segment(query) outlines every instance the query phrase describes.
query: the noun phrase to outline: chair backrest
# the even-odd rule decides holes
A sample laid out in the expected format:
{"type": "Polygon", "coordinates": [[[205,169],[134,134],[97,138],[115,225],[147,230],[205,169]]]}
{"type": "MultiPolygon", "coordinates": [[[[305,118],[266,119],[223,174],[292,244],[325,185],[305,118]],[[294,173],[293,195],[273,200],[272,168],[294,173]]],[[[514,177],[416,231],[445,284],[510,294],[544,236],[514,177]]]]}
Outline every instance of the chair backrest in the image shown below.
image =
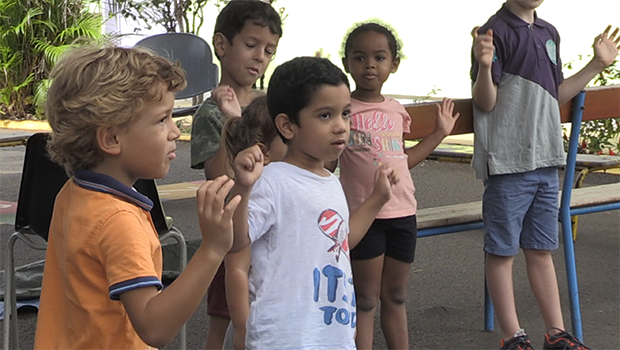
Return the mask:
{"type": "Polygon", "coordinates": [[[29,137],[27,141],[15,221],[15,230],[18,231],[27,226],[38,235],[47,240],[54,203],[57,194],[68,179],[65,168],[51,161],[46,148],[49,133],[37,133],[29,137]]]}
{"type": "Polygon", "coordinates": [[[195,96],[205,93],[216,87],[219,81],[218,72],[218,67],[213,62],[213,57],[210,45],[202,38],[196,35],[189,33],[175,33],[173,32],[154,35],[140,40],[135,46],[145,47],[173,62],[178,61],[182,68],[186,71],[187,77],[187,86],[184,90],[177,93],[176,98],[181,99],[189,98],[195,96]]]}
{"type": "Polygon", "coordinates": [[[170,230],[171,226],[171,218],[167,219],[158,192],[157,186],[155,180],[139,179],[134,183],[134,187],[137,191],[151,199],[153,202],[153,207],[151,210],[151,216],[155,227],[159,235],[163,234],[170,230]]]}

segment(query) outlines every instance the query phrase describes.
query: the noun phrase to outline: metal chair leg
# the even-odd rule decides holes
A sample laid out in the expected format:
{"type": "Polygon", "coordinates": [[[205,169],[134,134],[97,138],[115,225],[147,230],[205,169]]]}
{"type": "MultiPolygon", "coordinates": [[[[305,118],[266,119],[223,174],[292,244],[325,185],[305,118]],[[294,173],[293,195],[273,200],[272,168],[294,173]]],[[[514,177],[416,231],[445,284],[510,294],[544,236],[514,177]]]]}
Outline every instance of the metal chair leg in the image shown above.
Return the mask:
{"type": "MultiPolygon", "coordinates": [[[[13,303],[12,290],[14,281],[13,256],[13,248],[17,238],[17,233],[13,233],[7,242],[5,264],[5,282],[4,305],[3,337],[3,350],[8,350],[9,348],[11,335],[15,340],[16,342],[18,341],[16,333],[17,324],[15,315],[13,315],[13,311],[15,308],[15,304],[13,303]],[[11,334],[11,326],[13,323],[13,334],[11,334]]],[[[16,349],[19,346],[16,344],[16,349]]]]}
{"type": "Polygon", "coordinates": [[[22,232],[15,232],[10,237],[7,243],[5,265],[5,284],[4,303],[5,307],[4,311],[3,334],[3,345],[2,349],[6,350],[10,350],[10,339],[13,338],[13,349],[19,349],[18,325],[16,301],[14,257],[14,247],[17,240],[20,240],[33,249],[42,250],[46,250],[47,243],[38,243],[34,241],[26,234],[22,232]]]}
{"type": "MultiPolygon", "coordinates": [[[[174,239],[178,243],[179,249],[179,254],[180,260],[179,264],[180,272],[184,270],[187,264],[187,245],[184,237],[182,233],[175,227],[171,227],[169,231],[161,235],[160,236],[160,243],[170,238],[174,239]]],[[[179,334],[179,350],[186,350],[187,346],[187,334],[186,325],[184,324],[179,334]]]]}

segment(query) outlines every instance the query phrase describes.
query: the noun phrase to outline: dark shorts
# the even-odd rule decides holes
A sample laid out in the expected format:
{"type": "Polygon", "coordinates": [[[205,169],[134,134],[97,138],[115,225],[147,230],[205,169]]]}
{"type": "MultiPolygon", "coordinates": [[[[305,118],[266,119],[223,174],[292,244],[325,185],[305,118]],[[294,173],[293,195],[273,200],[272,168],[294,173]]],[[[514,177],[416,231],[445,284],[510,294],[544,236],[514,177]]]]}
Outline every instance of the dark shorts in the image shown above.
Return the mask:
{"type": "Polygon", "coordinates": [[[373,223],[364,237],[355,248],[351,250],[351,260],[365,260],[375,258],[384,254],[389,257],[407,263],[412,263],[414,259],[417,235],[417,226],[416,215],[406,217],[389,219],[376,219],[373,223]]]}
{"type": "Polygon", "coordinates": [[[208,290],[207,299],[207,314],[211,316],[216,316],[226,318],[230,318],[230,316],[226,298],[225,279],[225,268],[223,262],[218,269],[208,290]]]}

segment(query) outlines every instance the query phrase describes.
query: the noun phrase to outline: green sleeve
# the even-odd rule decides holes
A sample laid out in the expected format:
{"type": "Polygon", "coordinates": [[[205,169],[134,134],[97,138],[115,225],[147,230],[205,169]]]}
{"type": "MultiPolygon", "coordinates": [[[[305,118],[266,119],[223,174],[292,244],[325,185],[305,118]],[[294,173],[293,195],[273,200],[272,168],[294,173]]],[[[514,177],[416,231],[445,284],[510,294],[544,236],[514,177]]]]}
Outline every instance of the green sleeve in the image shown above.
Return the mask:
{"type": "Polygon", "coordinates": [[[196,112],[193,117],[191,135],[191,168],[196,169],[203,169],[205,161],[211,158],[219,148],[223,126],[226,120],[226,118],[213,99],[207,99],[196,112]]]}

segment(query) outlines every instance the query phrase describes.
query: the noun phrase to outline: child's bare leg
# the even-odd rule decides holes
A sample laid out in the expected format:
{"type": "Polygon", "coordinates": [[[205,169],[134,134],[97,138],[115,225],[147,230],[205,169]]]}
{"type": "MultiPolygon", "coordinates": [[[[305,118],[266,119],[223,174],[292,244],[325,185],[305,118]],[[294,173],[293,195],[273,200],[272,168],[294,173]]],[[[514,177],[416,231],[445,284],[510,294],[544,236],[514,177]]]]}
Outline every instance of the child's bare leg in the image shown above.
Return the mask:
{"type": "Polygon", "coordinates": [[[513,266],[514,256],[505,257],[487,253],[485,265],[486,269],[487,286],[503,335],[503,339],[507,340],[511,339],[520,328],[515,305],[513,281],[513,266]]]}
{"type": "Polygon", "coordinates": [[[389,349],[409,349],[409,342],[406,305],[407,288],[411,264],[394,259],[389,257],[385,257],[383,269],[381,292],[381,312],[381,326],[389,349]]]}
{"type": "Polygon", "coordinates": [[[356,297],[357,319],[357,328],[356,343],[358,350],[373,349],[374,320],[379,302],[381,289],[381,278],[383,267],[384,257],[383,255],[376,258],[364,260],[353,260],[352,264],[356,297]]]}
{"type": "Polygon", "coordinates": [[[561,306],[558,287],[554,265],[550,251],[536,250],[529,250],[524,250],[529,282],[542,314],[545,324],[547,328],[556,327],[563,330],[564,328],[561,306]]]}
{"type": "Polygon", "coordinates": [[[209,318],[209,326],[207,335],[207,339],[205,347],[206,350],[221,350],[223,347],[224,340],[228,326],[230,322],[230,319],[225,317],[210,315],[209,318]]]}

